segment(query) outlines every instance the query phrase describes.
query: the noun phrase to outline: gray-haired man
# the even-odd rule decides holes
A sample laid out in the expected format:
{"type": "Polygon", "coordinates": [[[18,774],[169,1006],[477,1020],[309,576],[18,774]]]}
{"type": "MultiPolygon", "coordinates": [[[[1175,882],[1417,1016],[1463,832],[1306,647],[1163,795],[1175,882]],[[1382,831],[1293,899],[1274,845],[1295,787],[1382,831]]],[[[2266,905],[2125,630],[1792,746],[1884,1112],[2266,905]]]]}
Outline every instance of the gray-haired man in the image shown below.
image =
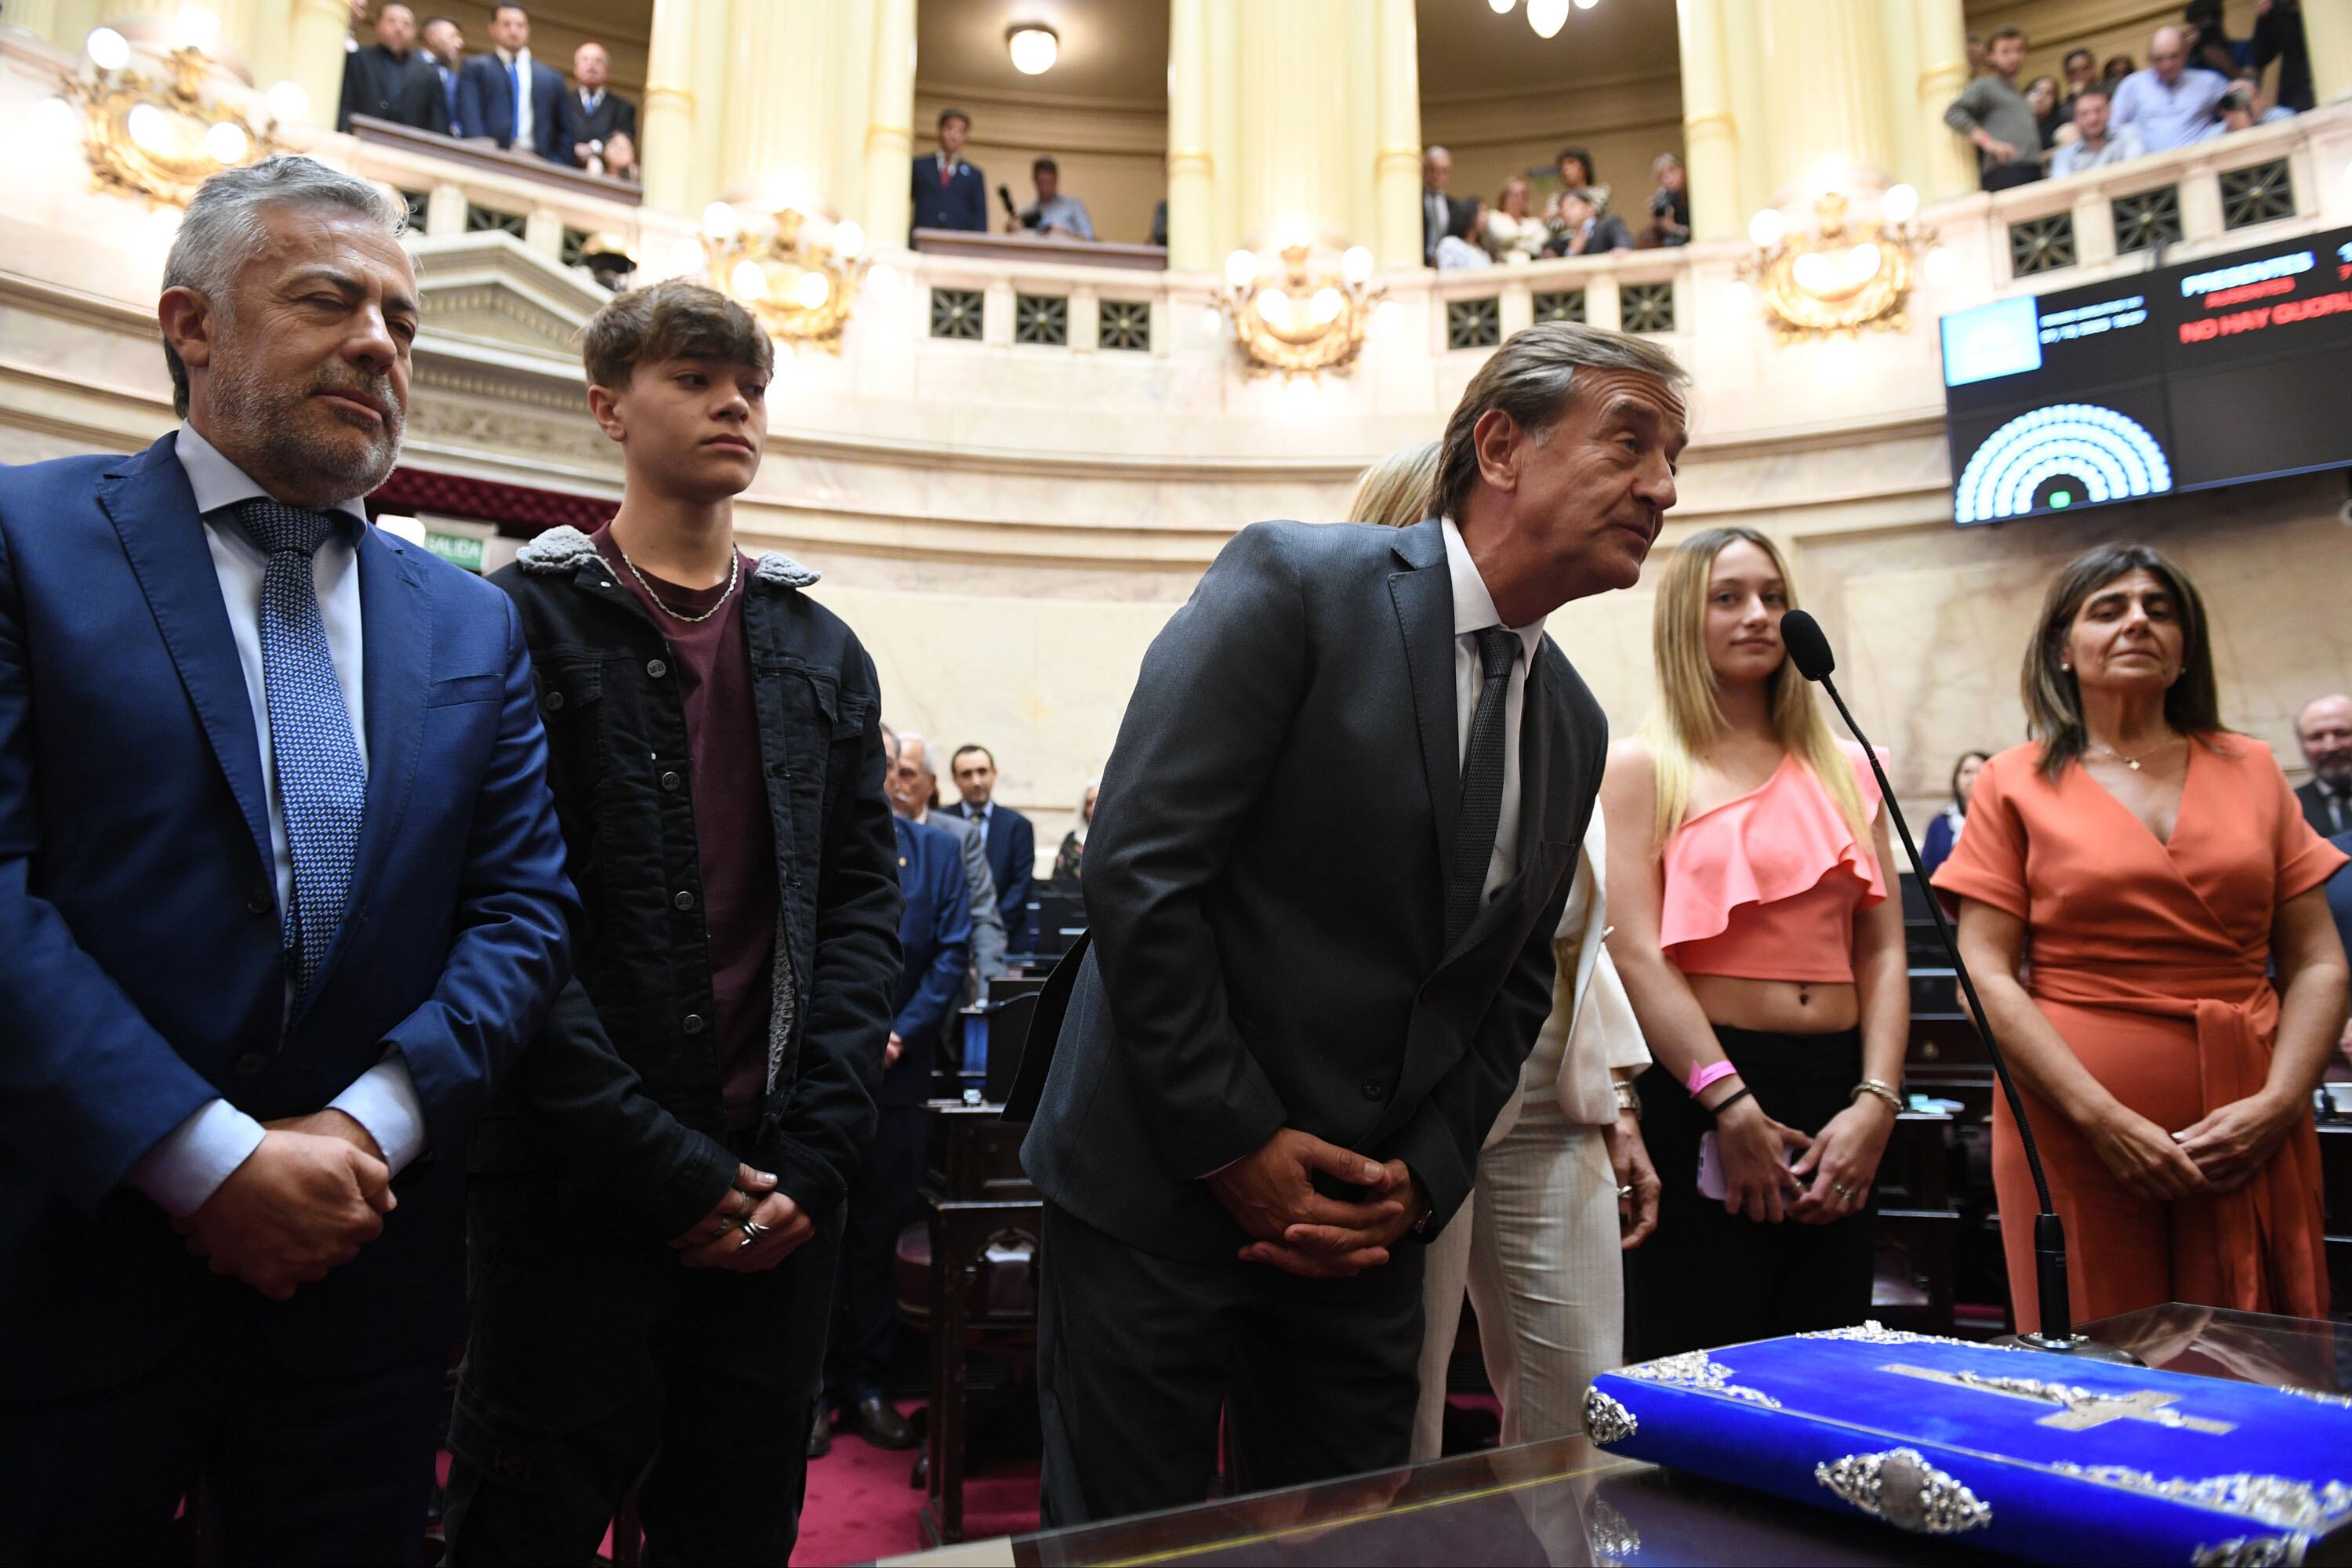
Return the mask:
{"type": "Polygon", "coordinates": [[[173,1510],[203,1478],[220,1561],[415,1563],[421,1553],[443,1377],[462,1330],[466,1142],[493,1079],[520,1050],[566,974],[578,907],[564,870],[531,675],[513,608],[495,588],[369,526],[362,502],[396,461],[419,310],[397,212],[369,184],[303,158],[277,158],[209,180],[192,202],[166,262],[158,317],[184,425],[142,453],[0,468],[0,1317],[16,1353],[0,1359],[0,1502],[13,1561],[157,1563],[174,1557],[173,1510]]]}
{"type": "Polygon", "coordinates": [[[1095,943],[1079,973],[1023,1161],[1045,1199],[1039,1353],[1045,1521],[1057,1527],[1198,1500],[1213,1478],[1222,1409],[1242,1490],[1312,1482],[1406,1462],[1415,1406],[1422,1327],[1420,1239],[1439,1230],[1468,1194],[1481,1142],[1512,1093],[1551,1003],[1556,931],[1603,771],[1606,721],[1542,625],[1561,604],[1633,583],[1675,497],[1674,466],[1685,440],[1681,370],[1641,339],[1560,322],[1522,331],[1481,367],[1448,423],[1432,518],[1407,529],[1259,522],[1236,535],[1149,650],[1103,782],[1118,806],[1094,826],[1083,884],[1095,943]],[[1333,777],[1355,781],[1347,813],[1328,809],[1333,777]]]}

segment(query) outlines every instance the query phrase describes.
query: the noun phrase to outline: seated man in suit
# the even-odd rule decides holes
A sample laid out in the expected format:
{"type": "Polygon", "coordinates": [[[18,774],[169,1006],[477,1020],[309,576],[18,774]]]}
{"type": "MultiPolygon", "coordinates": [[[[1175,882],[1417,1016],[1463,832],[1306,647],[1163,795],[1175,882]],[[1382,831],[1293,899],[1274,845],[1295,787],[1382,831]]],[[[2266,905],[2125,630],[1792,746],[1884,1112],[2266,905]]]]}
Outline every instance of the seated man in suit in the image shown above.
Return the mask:
{"type": "Polygon", "coordinates": [[[961,799],[948,810],[981,826],[1006,938],[1008,953],[1030,953],[1034,935],[1028,930],[1028,905],[1034,878],[1035,847],[1034,825],[1022,812],[994,803],[992,796],[998,776],[992,755],[984,745],[966,744],[952,754],[950,772],[961,799]]]}
{"type": "Polygon", "coordinates": [[[398,208],[369,184],[302,157],[278,157],[211,177],[192,200],[165,261],[158,314],[182,426],[137,456],[73,458],[0,470],[0,1313],[13,1352],[0,1362],[0,1503],[13,1559],[55,1563],[180,1561],[174,1512],[205,1479],[219,1562],[417,1562],[447,1361],[463,1333],[465,1147],[475,1121],[564,982],[579,909],[566,877],[531,670],[517,616],[491,586],[368,524],[362,504],[397,461],[419,309],[398,208]]]}
{"type": "MultiPolygon", "coordinates": [[[[903,1450],[918,1441],[913,1429],[889,1401],[885,1384],[897,1326],[896,1239],[917,1216],[927,1125],[923,1110],[941,1037],[954,1016],[965,975],[972,930],[971,909],[960,847],[948,831],[902,816],[895,818],[903,905],[898,932],[902,956],[872,1149],[851,1189],[825,1371],[826,1393],[807,1439],[811,1458],[830,1447],[829,1405],[854,1432],[877,1447],[903,1450]]],[[[901,740],[886,728],[883,743],[894,769],[900,759],[901,740]]]]}
{"type": "Polygon", "coordinates": [[[420,130],[447,133],[447,105],[438,75],[427,57],[417,50],[417,23],[411,5],[390,0],[379,8],[375,22],[376,44],[347,53],[337,129],[348,132],[352,115],[361,114],[420,130]]]}
{"type": "Polygon", "coordinates": [[[985,232],[987,226],[985,182],[982,170],[960,159],[959,153],[970,132],[970,117],[961,109],[950,108],[941,110],[937,122],[938,152],[915,158],[912,175],[912,227],[985,232]]]}
{"type": "Polygon", "coordinates": [[[540,662],[555,797],[588,912],[579,975],[476,1145],[471,1200],[474,1322],[452,1428],[447,1539],[458,1564],[586,1563],[632,1484],[651,1561],[782,1564],[794,1542],[845,1196],[868,1144],[894,984],[898,900],[874,666],[851,629],[804,593],[817,575],[778,553],[749,558],[735,541],[732,501],[757,476],[773,343],[744,307],[699,284],[674,279],[615,296],[583,330],[589,408],[625,468],[621,510],[604,529],[542,532],[494,580],[513,597],[540,662]]]}
{"type": "Polygon", "coordinates": [[[493,51],[467,60],[459,72],[457,118],[468,138],[488,137],[501,148],[531,152],[551,161],[570,163],[569,153],[559,150],[561,103],[564,90],[561,74],[533,58],[529,45],[531,26],[525,7],[509,1],[494,5],[489,25],[493,51]]]}
{"type": "Polygon", "coordinates": [[[1512,1094],[1551,1004],[1556,931],[1602,776],[1607,729],[1600,708],[1542,626],[1561,604],[1633,583],[1675,497],[1674,465],[1685,441],[1681,369],[1651,341],[1579,324],[1541,322],[1504,342],[1467,385],[1444,436],[1433,518],[1406,529],[1265,521],[1239,531],[1148,651],[1104,778],[1111,802],[1091,833],[1083,887],[1093,930],[1022,1157],[1045,1199],[1039,1352],[1044,1518],[1049,1529],[1186,1503],[1206,1495],[1224,1430],[1239,1491],[1296,1485],[1404,1464],[1411,1444],[1422,1337],[1422,1242],[1443,1227],[1469,1193],[1481,1143],[1512,1094]],[[1330,780],[1351,781],[1347,811],[1330,809],[1330,780]]]}
{"type": "Polygon", "coordinates": [[[634,147],[637,128],[635,105],[608,89],[610,66],[608,53],[602,44],[590,40],[575,49],[573,77],[576,85],[559,100],[557,145],[563,156],[579,167],[589,168],[592,159],[602,163],[604,144],[617,135],[627,138],[634,147]]]}
{"type": "Polygon", "coordinates": [[[2352,696],[2337,694],[2314,699],[2298,713],[2295,725],[2299,747],[2314,776],[2296,791],[2306,822],[2324,837],[2352,831],[2352,696]]]}

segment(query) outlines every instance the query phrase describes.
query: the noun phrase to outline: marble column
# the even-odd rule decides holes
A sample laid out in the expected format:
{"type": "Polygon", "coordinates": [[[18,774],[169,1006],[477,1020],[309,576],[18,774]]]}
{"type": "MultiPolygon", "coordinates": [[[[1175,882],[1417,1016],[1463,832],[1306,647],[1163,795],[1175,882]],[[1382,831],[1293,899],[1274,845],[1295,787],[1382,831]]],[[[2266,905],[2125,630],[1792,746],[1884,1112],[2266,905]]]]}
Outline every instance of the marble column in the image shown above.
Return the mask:
{"type": "Polygon", "coordinates": [[[1412,267],[1422,262],[1422,145],[1416,14],[1413,0],[1380,0],[1377,30],[1374,221],[1369,238],[1379,266],[1412,267]]]}
{"type": "Polygon", "coordinates": [[[1977,188],[1977,157],[1969,142],[1943,121],[1945,110],[1968,83],[1963,0],[1914,0],[1912,16],[1916,49],[1916,74],[1914,112],[1920,140],[1920,163],[1911,176],[1925,200],[1932,200],[1977,188]]]}
{"type": "Polygon", "coordinates": [[[647,205],[689,212],[697,118],[704,110],[691,84],[698,0],[655,0],[651,19],[646,82],[640,114],[640,154],[644,198],[647,205]]]}
{"type": "Polygon", "coordinates": [[[847,17],[831,0],[761,0],[737,9],[729,69],[719,183],[758,198],[828,199],[837,194],[825,188],[835,169],[840,138],[835,110],[841,98],[843,62],[837,45],[847,17]]]}
{"type": "Polygon", "coordinates": [[[2316,100],[2320,104],[2352,96],[2352,6],[2338,0],[2317,0],[2302,7],[2304,26],[2311,61],[2316,100]]]}
{"type": "Polygon", "coordinates": [[[1765,95],[1771,189],[1812,174],[1827,160],[1842,160],[1856,168],[1891,170],[1895,163],[1894,141],[1889,131],[1884,0],[1755,0],[1762,25],[1764,49],[1757,64],[1765,95]]]}
{"type": "Polygon", "coordinates": [[[1244,243],[1271,243],[1279,229],[1301,223],[1317,237],[1327,230],[1359,241],[1370,226],[1371,215],[1352,210],[1349,160],[1363,149],[1349,138],[1349,95],[1364,87],[1323,65],[1342,50],[1352,12],[1347,0],[1283,0],[1238,6],[1238,58],[1228,63],[1237,77],[1241,162],[1232,173],[1240,188],[1239,226],[1244,243]],[[1316,73],[1313,91],[1303,84],[1302,72],[1316,73]]]}
{"type": "Polygon", "coordinates": [[[1685,166],[1694,240],[1704,241],[1733,237],[1743,232],[1748,205],[1741,186],[1738,127],[1732,110],[1731,87],[1724,35],[1723,0],[1678,0],[1677,15],[1685,166]]]}
{"type": "Polygon", "coordinates": [[[916,0],[877,0],[866,127],[864,143],[865,182],[863,224],[871,242],[900,247],[908,243],[911,217],[910,180],[912,154],[916,0]]]}
{"type": "Polygon", "coordinates": [[[1209,0],[1171,0],[1168,91],[1168,260],[1171,269],[1204,270],[1217,266],[1213,232],[1216,166],[1211,148],[1211,68],[1209,41],[1209,0]]]}
{"type": "Polygon", "coordinates": [[[347,53],[345,44],[351,31],[351,13],[346,0],[293,0],[282,63],[282,77],[299,84],[309,97],[309,121],[315,125],[332,129],[336,121],[347,53]]]}
{"type": "Polygon", "coordinates": [[[59,28],[58,0],[16,0],[0,14],[0,25],[22,29],[62,47],[72,47],[72,42],[57,37],[59,28]]]}

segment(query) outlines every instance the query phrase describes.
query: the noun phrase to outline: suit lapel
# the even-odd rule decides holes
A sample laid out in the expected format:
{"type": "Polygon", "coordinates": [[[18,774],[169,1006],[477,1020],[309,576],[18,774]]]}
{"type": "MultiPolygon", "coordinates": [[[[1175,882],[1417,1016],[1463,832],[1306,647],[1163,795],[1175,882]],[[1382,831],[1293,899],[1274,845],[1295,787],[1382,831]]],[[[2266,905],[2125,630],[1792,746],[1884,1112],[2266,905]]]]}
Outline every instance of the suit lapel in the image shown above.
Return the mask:
{"type": "Polygon", "coordinates": [[[344,916],[310,994],[320,994],[360,921],[399,831],[419,758],[424,706],[432,668],[434,626],[429,596],[422,574],[404,552],[376,528],[364,530],[358,551],[364,655],[363,688],[368,764],[362,823],[344,916]]]}
{"type": "Polygon", "coordinates": [[[1407,666],[1443,886],[1451,876],[1451,830],[1459,806],[1459,742],[1454,664],[1452,586],[1438,522],[1428,521],[1401,532],[1393,552],[1408,569],[1390,575],[1389,582],[1407,666]]]}
{"type": "Polygon", "coordinates": [[[192,489],[175,454],[174,437],[165,437],[125,466],[101,477],[97,499],[112,521],[196,715],[247,825],[261,868],[274,868],[275,860],[256,725],[221,587],[192,489]]]}

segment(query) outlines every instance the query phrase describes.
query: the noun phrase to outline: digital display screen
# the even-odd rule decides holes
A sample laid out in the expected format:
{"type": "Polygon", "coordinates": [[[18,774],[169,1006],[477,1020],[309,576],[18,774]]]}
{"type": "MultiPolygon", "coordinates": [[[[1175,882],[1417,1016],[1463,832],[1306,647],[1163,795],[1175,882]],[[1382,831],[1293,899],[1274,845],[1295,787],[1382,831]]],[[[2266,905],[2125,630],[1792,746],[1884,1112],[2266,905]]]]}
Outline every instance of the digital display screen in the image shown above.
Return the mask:
{"type": "Polygon", "coordinates": [[[2352,422],[2337,403],[2352,373],[2352,228],[2048,294],[2004,300],[1944,317],[1940,324],[1957,522],[1987,523],[2265,477],[2352,465],[2352,422]]]}

